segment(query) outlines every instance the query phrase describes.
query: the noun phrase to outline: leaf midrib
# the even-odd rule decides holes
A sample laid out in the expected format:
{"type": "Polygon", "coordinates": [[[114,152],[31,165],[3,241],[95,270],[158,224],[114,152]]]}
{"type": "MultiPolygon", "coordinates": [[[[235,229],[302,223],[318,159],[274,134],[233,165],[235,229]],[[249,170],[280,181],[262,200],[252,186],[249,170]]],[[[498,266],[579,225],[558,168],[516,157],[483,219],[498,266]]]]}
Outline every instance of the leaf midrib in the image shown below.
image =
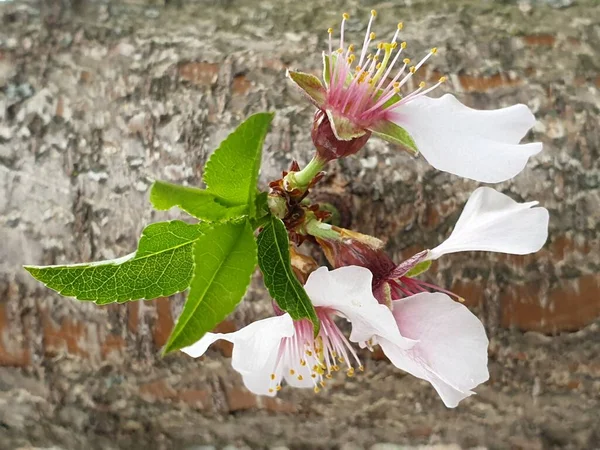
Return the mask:
{"type": "MultiPolygon", "coordinates": [[[[276,234],[275,225],[272,218],[271,224],[271,228],[273,232],[274,241],[278,251],[279,256],[283,262],[287,269],[286,261],[283,257],[276,234]]],[[[303,298],[302,293],[298,290],[295,282],[299,281],[296,279],[292,279],[290,275],[289,271],[286,270],[286,277],[294,290],[298,298],[303,298]]],[[[300,302],[308,317],[313,317],[310,311],[305,308],[303,303],[300,302]]],[[[310,302],[308,295],[306,296],[310,302]]]]}
{"type": "MultiPolygon", "coordinates": [[[[175,330],[179,328],[179,332],[177,334],[173,333],[172,337],[167,344],[163,352],[168,353],[185,328],[202,302],[211,286],[218,273],[220,272],[222,267],[229,258],[234,247],[236,247],[241,237],[246,226],[246,223],[242,228],[242,232],[239,233],[235,241],[228,250],[227,255],[219,264],[217,270],[215,270],[213,275],[203,291],[200,299],[184,322],[180,326],[178,321],[175,330]]],[[[196,268],[195,254],[194,255],[194,272],[196,268]]],[[[193,274],[191,283],[193,283],[193,274]]]]}

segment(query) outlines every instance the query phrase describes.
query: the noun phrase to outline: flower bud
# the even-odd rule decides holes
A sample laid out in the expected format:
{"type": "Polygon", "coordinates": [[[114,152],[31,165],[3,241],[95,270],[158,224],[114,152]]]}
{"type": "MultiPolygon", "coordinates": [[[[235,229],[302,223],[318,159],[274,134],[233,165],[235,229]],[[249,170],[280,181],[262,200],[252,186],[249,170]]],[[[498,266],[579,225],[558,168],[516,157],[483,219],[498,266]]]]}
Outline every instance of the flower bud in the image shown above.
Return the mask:
{"type": "Polygon", "coordinates": [[[320,109],[315,113],[311,135],[312,139],[317,151],[318,158],[328,162],[332,160],[345,157],[357,153],[366,143],[371,135],[371,131],[366,131],[362,136],[348,140],[341,140],[337,138],[331,126],[330,120],[324,110],[320,109]]]}

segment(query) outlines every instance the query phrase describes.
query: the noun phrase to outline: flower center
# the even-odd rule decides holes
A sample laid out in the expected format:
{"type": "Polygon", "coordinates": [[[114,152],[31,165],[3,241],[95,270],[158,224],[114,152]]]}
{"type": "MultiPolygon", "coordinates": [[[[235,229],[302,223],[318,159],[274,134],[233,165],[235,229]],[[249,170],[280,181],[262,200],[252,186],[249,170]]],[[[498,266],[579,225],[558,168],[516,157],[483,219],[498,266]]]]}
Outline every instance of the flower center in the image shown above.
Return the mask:
{"type": "Polygon", "coordinates": [[[402,23],[398,24],[396,32],[390,42],[379,42],[376,54],[368,53],[369,47],[376,37],[375,33],[371,32],[371,27],[377,13],[372,9],[360,56],[356,58],[353,45],[344,46],[344,33],[345,23],[349,18],[348,14],[343,15],[340,33],[340,47],[334,51],[332,39],[333,29],[329,27],[329,53],[326,57],[326,76],[329,80],[328,99],[328,107],[348,117],[355,123],[366,124],[379,119],[390,109],[398,107],[432,91],[446,81],[446,77],[441,77],[436,84],[426,89],[426,82],[421,82],[417,88],[403,97],[400,94],[401,89],[433,54],[437,54],[437,48],[432,48],[415,66],[409,66],[411,61],[407,57],[402,60],[403,64],[393,78],[389,79],[403,51],[407,46],[406,42],[398,43],[397,38],[403,27],[402,23]]]}
{"type": "Polygon", "coordinates": [[[291,385],[303,387],[312,387],[315,393],[326,387],[326,381],[332,378],[334,372],[345,371],[347,376],[351,377],[355,375],[355,370],[364,371],[364,367],[353,348],[334,321],[332,312],[322,308],[316,308],[317,313],[321,326],[318,336],[314,337],[312,324],[306,319],[294,322],[295,330],[294,336],[282,339],[274,370],[270,375],[271,385],[269,392],[281,390],[281,383],[282,377],[291,385]]]}

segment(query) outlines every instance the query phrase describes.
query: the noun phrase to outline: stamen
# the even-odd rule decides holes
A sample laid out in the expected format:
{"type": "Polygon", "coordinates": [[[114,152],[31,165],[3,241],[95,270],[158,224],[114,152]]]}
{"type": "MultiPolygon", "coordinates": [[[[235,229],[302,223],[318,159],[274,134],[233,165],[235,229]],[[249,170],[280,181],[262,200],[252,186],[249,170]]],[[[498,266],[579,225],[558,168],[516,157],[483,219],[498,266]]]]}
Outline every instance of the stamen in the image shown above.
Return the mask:
{"type": "Polygon", "coordinates": [[[364,59],[366,53],[369,45],[372,39],[370,39],[371,34],[370,32],[372,24],[373,21],[377,14],[375,10],[371,10],[371,16],[368,24],[366,33],[365,38],[363,42],[363,45],[358,65],[362,66],[364,59]]]}
{"type": "Polygon", "coordinates": [[[345,13],[342,15],[343,19],[341,24],[340,41],[340,47],[343,48],[344,46],[344,29],[345,23],[349,18],[350,17],[349,14],[345,13]]]}
{"type": "MultiPolygon", "coordinates": [[[[397,51],[396,55],[390,64],[387,70],[381,79],[375,90],[373,94],[374,95],[381,89],[382,85],[389,75],[391,71],[395,65],[401,54],[403,49],[406,48],[406,42],[404,42],[400,45],[400,49],[397,51]]],[[[396,48],[397,44],[395,42],[396,46],[392,48],[396,48]]]]}
{"type": "Polygon", "coordinates": [[[395,43],[400,31],[403,29],[403,24],[401,21],[398,25],[393,38],[391,42],[394,43],[395,43]]]}
{"type": "Polygon", "coordinates": [[[333,28],[328,28],[328,32],[329,48],[329,55],[333,54],[332,53],[332,38],[333,28]]]}

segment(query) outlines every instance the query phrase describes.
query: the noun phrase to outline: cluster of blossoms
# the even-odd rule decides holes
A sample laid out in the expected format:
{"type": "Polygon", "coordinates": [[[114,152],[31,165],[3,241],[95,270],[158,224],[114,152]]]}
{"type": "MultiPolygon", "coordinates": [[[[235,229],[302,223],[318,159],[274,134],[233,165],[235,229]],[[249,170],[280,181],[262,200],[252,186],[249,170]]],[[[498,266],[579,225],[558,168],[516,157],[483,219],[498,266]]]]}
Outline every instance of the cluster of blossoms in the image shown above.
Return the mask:
{"type": "Polygon", "coordinates": [[[473,394],[473,389],[488,379],[487,358],[488,340],[482,323],[461,302],[458,296],[418,278],[434,261],[445,254],[464,251],[487,251],[521,255],[537,252],[546,242],[549,216],[546,209],[536,206],[537,202],[519,203],[489,187],[480,187],[471,194],[450,236],[436,248],[424,250],[398,265],[385,253],[382,242],[376,238],[324,223],[322,210],[305,202],[307,192],[322,176],[321,170],[327,162],[356,153],[373,134],[424,157],[437,169],[483,182],[499,182],[513,177],[523,169],[529,157],[541,151],[541,143],[518,144],[536,120],[525,104],[489,111],[479,111],[466,107],[449,94],[436,99],[426,96],[445,81],[444,77],[429,88],[422,83],[414,91],[400,95],[409,80],[437,50],[433,49],[412,67],[409,58],[401,59],[407,43],[398,41],[401,23],[390,41],[377,44],[375,53],[368,53],[376,36],[370,29],[376,14],[373,10],[360,53],[344,42],[344,26],[349,16],[343,15],[339,48],[334,48],[331,28],[329,32],[329,51],[323,54],[324,69],[323,82],[309,74],[288,70],[289,76],[317,107],[312,133],[317,155],[303,170],[293,170],[271,185],[270,209],[283,220],[296,244],[306,240],[320,245],[332,269],[317,266],[316,261],[291,249],[291,263],[313,304],[321,325],[317,335],[308,319],[297,321],[275,306],[273,317],[257,321],[231,334],[208,334],[182,351],[194,357],[202,356],[213,342],[222,338],[233,343],[232,366],[242,377],[247,388],[256,394],[274,396],[281,389],[283,381],[289,386],[321,390],[336,371],[343,371],[350,377],[363,370],[359,348],[373,349],[378,344],[394,366],[431,383],[447,407],[454,407],[463,399],[473,394]],[[338,326],[337,317],[349,321],[351,330],[347,338],[338,326]]]}

